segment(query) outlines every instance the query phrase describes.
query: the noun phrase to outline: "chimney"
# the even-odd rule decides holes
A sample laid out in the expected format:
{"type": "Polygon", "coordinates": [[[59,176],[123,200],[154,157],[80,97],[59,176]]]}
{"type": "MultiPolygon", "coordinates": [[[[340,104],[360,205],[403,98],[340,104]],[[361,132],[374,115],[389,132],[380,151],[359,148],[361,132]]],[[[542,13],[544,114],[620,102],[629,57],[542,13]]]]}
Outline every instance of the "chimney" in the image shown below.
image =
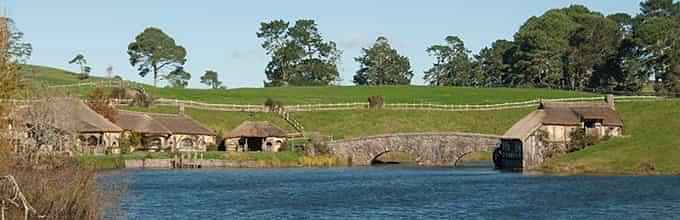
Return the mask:
{"type": "Polygon", "coordinates": [[[606,102],[610,108],[615,110],[616,108],[615,103],[615,99],[614,95],[610,94],[606,96],[605,100],[606,102]]]}
{"type": "Polygon", "coordinates": [[[180,103],[179,106],[179,114],[181,115],[185,115],[185,107],[183,103],[180,103]]]}

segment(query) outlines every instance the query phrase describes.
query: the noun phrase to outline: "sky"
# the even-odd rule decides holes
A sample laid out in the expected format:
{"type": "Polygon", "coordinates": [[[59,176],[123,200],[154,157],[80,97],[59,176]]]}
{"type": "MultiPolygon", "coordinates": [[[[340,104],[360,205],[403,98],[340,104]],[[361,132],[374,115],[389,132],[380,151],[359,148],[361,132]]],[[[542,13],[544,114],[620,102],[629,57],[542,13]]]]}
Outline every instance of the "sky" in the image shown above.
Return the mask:
{"type": "Polygon", "coordinates": [[[77,54],[83,53],[93,68],[93,75],[104,76],[108,65],[113,66],[115,73],[126,79],[153,83],[152,77],[141,78],[129,63],[126,51],[129,43],[147,27],[159,27],[188,50],[188,61],[185,67],[192,75],[190,88],[207,88],[200,83],[200,76],[208,69],[217,71],[225,85],[230,88],[251,87],[262,87],[265,79],[264,69],[269,60],[261,46],[262,41],[255,36],[260,23],[276,19],[284,19],[292,23],[298,19],[315,19],[325,40],[335,41],[343,52],[340,69],[343,85],[351,85],[352,78],[358,67],[353,58],[361,56],[361,48],[369,47],[379,35],[387,37],[400,54],[409,57],[415,75],[411,84],[424,84],[423,73],[435,60],[424,51],[428,46],[443,43],[446,36],[453,35],[461,37],[469,49],[475,53],[499,39],[512,39],[513,35],[526,20],[533,16],[539,16],[549,9],[566,7],[573,4],[583,4],[592,10],[608,14],[622,12],[638,14],[640,0],[523,0],[519,1],[499,0],[413,0],[409,1],[349,0],[324,1],[312,0],[283,1],[277,0],[221,1],[195,0],[191,1],[167,0],[126,0],[104,1],[82,0],[0,0],[20,31],[24,32],[26,41],[32,44],[34,52],[29,63],[50,66],[75,71],[79,71],[79,66],[67,62],[77,54]]]}

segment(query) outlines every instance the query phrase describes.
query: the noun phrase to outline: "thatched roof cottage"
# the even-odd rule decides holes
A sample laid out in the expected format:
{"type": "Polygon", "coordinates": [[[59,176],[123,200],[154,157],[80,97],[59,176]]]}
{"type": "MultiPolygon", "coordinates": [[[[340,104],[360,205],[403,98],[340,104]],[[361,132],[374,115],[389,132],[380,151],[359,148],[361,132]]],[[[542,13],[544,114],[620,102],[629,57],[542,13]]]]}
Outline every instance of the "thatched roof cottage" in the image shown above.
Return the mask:
{"type": "MultiPolygon", "coordinates": [[[[77,145],[84,148],[82,150],[101,153],[108,149],[114,149],[119,147],[119,139],[123,129],[102,116],[93,110],[82,101],[77,99],[65,98],[61,99],[57,99],[42,103],[38,102],[30,106],[25,106],[20,109],[13,120],[17,131],[24,130],[29,133],[33,124],[48,124],[55,129],[59,130],[62,135],[76,135],[78,140],[77,145]],[[22,125],[22,128],[17,127],[22,125]]],[[[47,146],[49,151],[65,151],[64,146],[47,146]]],[[[26,140],[30,140],[30,134],[27,133],[26,140]]]]}
{"type": "Polygon", "coordinates": [[[207,146],[216,144],[215,132],[187,116],[181,115],[120,111],[117,116],[115,123],[126,131],[126,136],[133,132],[142,135],[142,147],[138,150],[165,151],[163,150],[176,151],[207,151],[207,146]]]}
{"type": "Polygon", "coordinates": [[[618,136],[622,136],[624,129],[624,124],[622,119],[616,111],[613,97],[609,96],[604,102],[560,103],[542,103],[539,108],[522,119],[510,128],[505,134],[501,144],[500,152],[503,158],[497,164],[504,168],[532,168],[539,164],[556,153],[563,153],[571,140],[571,133],[578,129],[584,129],[585,133],[596,138],[618,136]]]}
{"type": "Polygon", "coordinates": [[[224,134],[226,151],[237,151],[242,152],[253,151],[278,152],[285,143],[288,135],[285,131],[269,122],[255,122],[248,121],[244,122],[236,128],[229,132],[224,134]]]}

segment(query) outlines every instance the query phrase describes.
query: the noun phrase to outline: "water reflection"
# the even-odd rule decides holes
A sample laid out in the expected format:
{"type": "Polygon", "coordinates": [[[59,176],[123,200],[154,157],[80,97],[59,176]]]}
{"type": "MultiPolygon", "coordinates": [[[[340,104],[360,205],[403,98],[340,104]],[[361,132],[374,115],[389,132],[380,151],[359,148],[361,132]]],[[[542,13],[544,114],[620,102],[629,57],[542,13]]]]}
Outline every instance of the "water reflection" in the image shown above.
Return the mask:
{"type": "MultiPolygon", "coordinates": [[[[582,218],[628,219],[633,218],[654,219],[673,218],[680,215],[680,191],[675,188],[680,185],[680,177],[638,177],[574,176],[570,177],[552,176],[530,176],[514,173],[502,173],[489,168],[488,164],[469,165],[461,168],[425,168],[413,166],[384,166],[365,168],[307,169],[262,169],[129,171],[121,174],[130,183],[121,208],[129,219],[298,219],[302,218],[323,219],[373,218],[382,219],[405,218],[449,219],[456,218],[546,219],[561,218],[567,219],[582,218]]],[[[112,174],[108,179],[113,181],[119,178],[112,174]]]]}

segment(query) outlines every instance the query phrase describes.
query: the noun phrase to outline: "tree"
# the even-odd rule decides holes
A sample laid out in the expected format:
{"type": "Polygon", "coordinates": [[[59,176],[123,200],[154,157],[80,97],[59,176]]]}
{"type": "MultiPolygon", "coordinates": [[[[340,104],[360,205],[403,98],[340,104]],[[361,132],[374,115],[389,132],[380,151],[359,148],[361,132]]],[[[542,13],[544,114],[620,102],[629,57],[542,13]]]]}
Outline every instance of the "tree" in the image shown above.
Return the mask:
{"type": "Polygon", "coordinates": [[[435,86],[466,86],[474,84],[471,79],[472,71],[472,64],[470,58],[470,51],[466,49],[464,43],[459,37],[453,36],[448,36],[446,39],[446,45],[433,45],[426,50],[430,55],[435,57],[435,62],[431,68],[425,71],[424,80],[435,86]]]}
{"type": "Polygon", "coordinates": [[[154,86],[157,86],[158,77],[163,73],[169,69],[177,70],[185,64],[187,52],[185,48],[176,44],[175,40],[166,34],[161,29],[150,27],[140,34],[136,36],[135,41],[129,44],[128,48],[128,52],[130,63],[133,67],[137,67],[140,76],[144,77],[150,73],[153,73],[154,82],[154,86]]]}
{"type": "Polygon", "coordinates": [[[5,32],[6,36],[3,37],[4,42],[8,45],[5,47],[6,51],[3,51],[8,57],[12,62],[23,63],[30,59],[33,49],[31,44],[24,41],[24,33],[20,31],[16,28],[13,20],[9,18],[5,17],[0,17],[0,23],[6,31],[5,32]]]}
{"type": "Polygon", "coordinates": [[[678,3],[674,4],[672,0],[647,0],[640,3],[641,13],[641,18],[652,17],[677,16],[678,14],[678,3]]]}
{"type": "Polygon", "coordinates": [[[640,42],[643,49],[642,54],[643,62],[648,73],[656,77],[656,91],[665,94],[678,95],[680,92],[680,71],[677,67],[680,63],[680,56],[677,55],[680,48],[680,39],[676,36],[680,36],[680,17],[653,17],[645,20],[635,31],[636,39],[640,42]]]}
{"type": "Polygon", "coordinates": [[[564,65],[565,69],[563,77],[563,83],[562,88],[568,88],[574,90],[582,90],[592,86],[590,82],[598,66],[604,65],[608,58],[616,53],[622,37],[618,23],[613,20],[604,17],[600,15],[588,13],[578,15],[574,15],[574,19],[579,25],[570,33],[569,42],[564,65]]]}
{"type": "Polygon", "coordinates": [[[67,63],[72,64],[78,64],[80,67],[80,73],[84,76],[85,76],[89,75],[91,71],[91,67],[87,65],[87,61],[84,55],[82,54],[78,54],[67,63]]]}
{"type": "Polygon", "coordinates": [[[265,70],[268,81],[265,82],[265,86],[282,86],[291,85],[296,86],[319,85],[328,85],[339,78],[339,73],[337,67],[341,52],[333,41],[324,41],[314,20],[298,20],[292,27],[289,23],[282,20],[275,20],[270,22],[261,23],[260,29],[257,33],[257,37],[264,40],[262,46],[266,53],[272,57],[265,70]]]}
{"type": "Polygon", "coordinates": [[[410,84],[413,74],[408,58],[399,54],[397,50],[393,49],[386,37],[379,37],[371,48],[366,48],[362,49],[362,56],[355,58],[355,61],[360,64],[360,68],[354,77],[354,83],[360,85],[406,85],[410,84]]]}
{"type": "Polygon", "coordinates": [[[100,87],[98,87],[93,90],[87,95],[87,100],[86,104],[93,110],[104,117],[110,121],[115,123],[115,121],[118,112],[114,106],[110,96],[105,94],[105,90],[100,87]]]}
{"type": "Polygon", "coordinates": [[[207,70],[201,78],[200,77],[201,83],[202,83],[212,88],[213,89],[218,89],[223,84],[221,83],[223,82],[219,81],[218,74],[216,71],[211,70],[207,70]]]}
{"type": "Polygon", "coordinates": [[[485,48],[480,51],[478,55],[475,56],[475,65],[479,70],[483,78],[481,86],[486,87],[515,86],[516,84],[512,71],[512,60],[514,53],[517,48],[516,44],[514,42],[503,40],[498,40],[492,44],[491,48],[485,48]]]}
{"type": "Polygon", "coordinates": [[[191,78],[191,74],[185,71],[183,67],[177,67],[177,68],[166,75],[162,77],[168,81],[170,87],[175,88],[184,88],[188,86],[188,82],[191,78]]]}

